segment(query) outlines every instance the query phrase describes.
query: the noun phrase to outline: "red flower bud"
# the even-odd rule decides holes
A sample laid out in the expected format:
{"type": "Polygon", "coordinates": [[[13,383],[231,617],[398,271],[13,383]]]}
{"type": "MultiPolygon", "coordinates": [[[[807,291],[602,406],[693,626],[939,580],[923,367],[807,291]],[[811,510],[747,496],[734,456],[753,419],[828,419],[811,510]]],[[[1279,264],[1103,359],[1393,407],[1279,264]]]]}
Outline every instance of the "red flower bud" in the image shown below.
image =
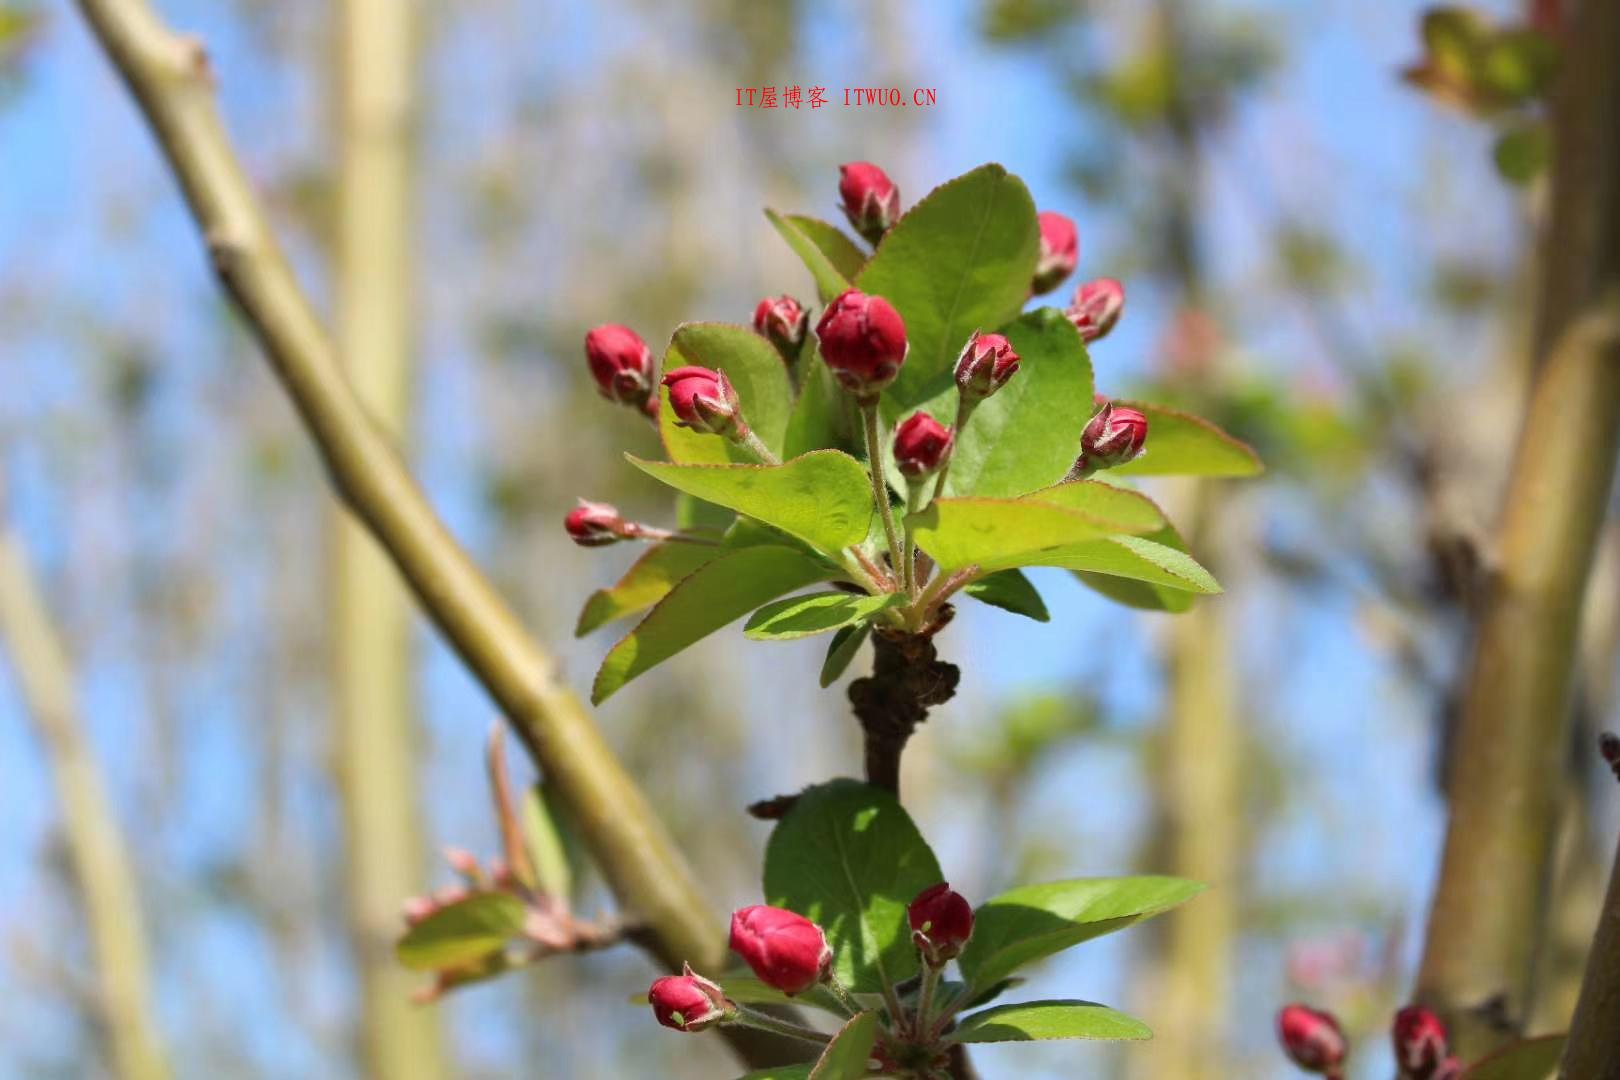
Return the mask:
{"type": "Polygon", "coordinates": [[[661,977],[651,984],[648,995],[656,1017],[661,1025],[684,1032],[700,1031],[736,1014],[737,1006],[725,996],[720,986],[694,973],[689,965],[684,965],[683,975],[661,977]]]}
{"type": "Polygon", "coordinates": [[[850,289],[838,297],[824,312],[816,328],[822,356],[828,368],[844,388],[863,401],[873,400],[897,375],[907,353],[906,329],[901,316],[885,299],[850,289]]]}
{"type": "Polygon", "coordinates": [[[1125,296],[1123,287],[1116,279],[1100,278],[1083,284],[1077,289],[1073,302],[1065,313],[1078,329],[1084,341],[1089,344],[1106,336],[1118,321],[1123,311],[1125,296]]]}
{"type": "Polygon", "coordinates": [[[581,499],[578,506],[568,514],[565,520],[565,528],[570,538],[577,544],[583,547],[607,546],[625,538],[624,523],[617,509],[609,504],[597,503],[581,499]]]}
{"type": "Polygon", "coordinates": [[[947,883],[941,882],[922,891],[909,905],[908,918],[913,940],[926,963],[933,968],[941,967],[948,960],[958,955],[971,936],[974,923],[974,914],[971,906],[965,898],[951,889],[947,883]]]}
{"type": "Polygon", "coordinates": [[[897,187],[880,167],[866,162],[851,162],[840,166],[839,190],[845,214],[856,231],[875,245],[900,216],[900,195],[897,187]]]}
{"type": "Polygon", "coordinates": [[[1395,1015],[1391,1030],[1396,1062],[1401,1080],[1434,1080],[1448,1055],[1449,1037],[1444,1024],[1434,1012],[1420,1005],[1410,1005],[1399,1010],[1395,1015]]]}
{"type": "Polygon", "coordinates": [[[963,397],[975,401],[988,398],[1003,386],[1019,369],[1021,359],[1004,336],[997,334],[985,334],[975,331],[957,360],[955,370],[955,381],[963,397]]]}
{"type": "Polygon", "coordinates": [[[702,432],[729,436],[746,428],[741,417],[739,399],[723,372],[696,366],[686,366],[667,373],[661,382],[668,388],[671,405],[680,425],[702,432]]]}
{"type": "Polygon", "coordinates": [[[797,358],[799,350],[808,331],[808,313],[793,296],[784,295],[762,299],[756,307],[753,317],[753,328],[770,341],[790,361],[797,358]]]}
{"type": "Polygon", "coordinates": [[[631,329],[618,324],[606,324],[593,329],[586,335],[585,346],[590,372],[601,394],[610,400],[639,407],[653,395],[655,368],[652,354],[644,340],[631,329]]]}
{"type": "Polygon", "coordinates": [[[1032,284],[1032,292],[1037,295],[1047,292],[1061,284],[1077,267],[1079,252],[1079,239],[1075,223],[1067,216],[1054,212],[1046,211],[1039,213],[1040,251],[1032,284]]]}
{"type": "Polygon", "coordinates": [[[789,995],[797,994],[818,983],[830,970],[833,954],[821,928],[810,920],[790,911],[763,905],[741,908],[733,914],[730,930],[730,946],[766,984],[789,995]]]}
{"type": "Polygon", "coordinates": [[[1312,1009],[1302,1004],[1290,1004],[1279,1011],[1277,1018],[1278,1037],[1283,1049],[1292,1062],[1305,1071],[1337,1077],[1348,1052],[1348,1043],[1336,1018],[1329,1013],[1312,1009]]]}
{"type": "Polygon", "coordinates": [[[1081,452],[1077,467],[1090,471],[1122,465],[1140,456],[1144,449],[1148,433],[1148,421],[1145,415],[1137,409],[1106,402],[1094,415],[1082,433],[1081,452]]]}
{"type": "Polygon", "coordinates": [[[936,472],[943,463],[953,444],[954,434],[952,428],[942,425],[928,413],[919,411],[901,423],[895,431],[893,451],[899,471],[908,478],[919,478],[936,472]]]}

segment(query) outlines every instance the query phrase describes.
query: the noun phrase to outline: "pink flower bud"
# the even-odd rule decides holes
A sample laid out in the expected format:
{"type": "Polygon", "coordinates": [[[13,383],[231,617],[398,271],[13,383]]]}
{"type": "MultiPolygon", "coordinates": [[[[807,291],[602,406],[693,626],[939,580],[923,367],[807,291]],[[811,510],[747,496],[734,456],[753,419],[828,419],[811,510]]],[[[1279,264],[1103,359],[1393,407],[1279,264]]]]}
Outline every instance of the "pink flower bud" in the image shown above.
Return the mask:
{"type": "Polygon", "coordinates": [[[854,229],[874,245],[900,216],[900,195],[897,187],[880,167],[866,162],[851,162],[840,166],[839,190],[844,212],[854,229]]]}
{"type": "Polygon", "coordinates": [[[565,520],[565,528],[570,538],[577,544],[583,547],[607,546],[625,538],[624,523],[617,509],[609,504],[597,503],[581,499],[578,506],[568,514],[565,520]]]}
{"type": "Polygon", "coordinates": [[[953,444],[954,434],[952,428],[942,425],[927,412],[918,411],[901,423],[895,431],[893,451],[899,471],[908,478],[919,478],[936,472],[943,463],[953,444]]]}
{"type": "Polygon", "coordinates": [[[1021,359],[1004,336],[997,334],[984,334],[976,331],[960,354],[955,367],[955,381],[963,397],[976,402],[989,397],[1006,384],[1019,369],[1021,359]]]}
{"type": "MultiPolygon", "coordinates": [[[[476,856],[463,847],[448,846],[443,849],[444,859],[456,873],[475,883],[482,882],[483,873],[476,856]]],[[[589,506],[593,512],[592,517],[599,516],[598,512],[605,510],[612,515],[617,515],[612,507],[601,504],[590,504],[582,501],[580,506],[569,515],[568,530],[571,536],[575,536],[575,525],[573,519],[589,506]]],[[[575,537],[577,542],[590,546],[587,542],[575,537]]]]}
{"type": "Polygon", "coordinates": [[[1065,313],[1077,328],[1085,342],[1089,344],[1106,336],[1118,321],[1123,311],[1125,299],[1123,286],[1116,280],[1109,278],[1100,278],[1080,285],[1072,303],[1065,313]]]}
{"type": "Polygon", "coordinates": [[[816,328],[822,356],[828,368],[843,387],[862,401],[873,401],[897,375],[905,359],[908,347],[904,322],[898,312],[885,299],[852,289],[840,295],[824,312],[816,328]]]}
{"type": "Polygon", "coordinates": [[[974,923],[973,910],[967,900],[943,882],[922,890],[908,907],[908,919],[914,941],[926,964],[938,969],[948,960],[958,955],[971,936],[974,923]]]}
{"type": "Polygon", "coordinates": [[[733,914],[730,930],[730,948],[740,956],[764,983],[788,995],[797,994],[818,983],[830,970],[833,954],[820,927],[802,916],[783,909],[762,905],[741,908],[733,914]]]}
{"type": "Polygon", "coordinates": [[[754,311],[753,328],[773,343],[786,360],[796,359],[808,331],[808,312],[791,296],[785,294],[777,297],[769,297],[761,300],[754,311]]]}
{"type": "Polygon", "coordinates": [[[431,897],[425,896],[409,897],[402,906],[402,915],[407,926],[413,926],[429,916],[439,908],[431,897]]]}
{"type": "Polygon", "coordinates": [[[1448,1055],[1449,1037],[1444,1024],[1434,1012],[1420,1005],[1410,1005],[1399,1010],[1395,1015],[1391,1030],[1396,1062],[1401,1080],[1434,1080],[1448,1055]]]}
{"type": "Polygon", "coordinates": [[[586,335],[585,348],[590,371],[601,395],[613,401],[639,407],[653,395],[655,368],[653,357],[645,341],[631,329],[618,324],[606,324],[593,329],[586,335]]]}
{"type": "Polygon", "coordinates": [[[1047,292],[1061,284],[1076,269],[1079,252],[1079,239],[1075,223],[1067,216],[1054,212],[1046,211],[1039,214],[1040,252],[1032,283],[1032,293],[1037,295],[1047,292]]]}
{"type": "Polygon", "coordinates": [[[1089,471],[1119,466],[1135,459],[1143,453],[1148,433],[1148,421],[1145,415],[1137,409],[1106,402],[1094,415],[1082,433],[1080,457],[1076,466],[1089,471]]]}
{"type": "Polygon", "coordinates": [[[697,1032],[736,1015],[737,1006],[726,997],[720,986],[694,973],[689,965],[684,965],[683,975],[662,977],[653,982],[649,990],[649,998],[658,1022],[663,1026],[685,1032],[697,1032]]]}
{"type": "Polygon", "coordinates": [[[1284,1007],[1277,1015],[1278,1038],[1286,1054],[1295,1065],[1308,1072],[1337,1076],[1348,1052],[1348,1043],[1336,1018],[1332,1014],[1295,1003],[1284,1007]]]}
{"type": "Polygon", "coordinates": [[[730,436],[744,429],[738,397],[723,372],[697,366],[686,366],[667,373],[661,382],[668,388],[671,405],[680,425],[700,432],[730,436]]]}

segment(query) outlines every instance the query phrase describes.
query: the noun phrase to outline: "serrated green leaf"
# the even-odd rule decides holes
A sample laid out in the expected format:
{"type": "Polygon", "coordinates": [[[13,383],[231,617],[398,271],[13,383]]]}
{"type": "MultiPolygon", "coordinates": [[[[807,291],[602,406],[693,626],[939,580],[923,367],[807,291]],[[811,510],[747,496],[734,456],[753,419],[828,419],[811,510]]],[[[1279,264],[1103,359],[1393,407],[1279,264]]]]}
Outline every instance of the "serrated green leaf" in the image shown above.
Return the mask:
{"type": "Polygon", "coordinates": [[[863,1012],[850,1019],[834,1036],[809,1074],[811,1080],[859,1080],[869,1074],[868,1062],[878,1035],[878,1015],[874,1012],[863,1012]]]}
{"type": "Polygon", "coordinates": [[[768,604],[754,613],[745,625],[745,636],[755,640],[792,640],[835,630],[868,619],[879,612],[905,603],[908,598],[904,594],[864,595],[836,591],[789,598],[768,604]]]}
{"type": "Polygon", "coordinates": [[[907,927],[907,907],[920,891],[943,880],[936,857],[891,792],[851,780],[837,780],[805,790],[773,831],[765,853],[764,892],[770,903],[799,913],[822,925],[834,950],[836,975],[854,992],[875,992],[916,975],[919,963],[907,927]]]}
{"type": "MultiPolygon", "coordinates": [[[[753,431],[774,453],[781,454],[794,396],[786,366],[774,346],[749,327],[720,323],[686,323],[676,329],[665,356],[662,371],[666,373],[681,366],[696,365],[724,372],[738,394],[743,415],[753,431]]],[[[695,432],[677,425],[666,388],[660,387],[660,433],[670,461],[687,464],[753,463],[756,459],[747,449],[720,436],[695,432]]]]}
{"type": "Polygon", "coordinates": [[[683,578],[722,553],[719,546],[681,541],[667,541],[649,548],[613,586],[593,592],[581,610],[575,629],[575,637],[581,637],[610,622],[645,610],[660,600],[683,578]]]}
{"type": "Polygon", "coordinates": [[[979,601],[1040,622],[1048,622],[1050,616],[1039,593],[1025,575],[1017,570],[1005,570],[987,576],[966,586],[963,593],[979,601]]]}
{"type": "Polygon", "coordinates": [[[858,427],[853,399],[841,390],[822,359],[814,340],[807,343],[801,366],[801,389],[789,422],[782,455],[788,459],[821,448],[855,450],[858,440],[853,436],[858,427]]]}
{"type": "Polygon", "coordinates": [[[1150,1029],[1138,1019],[1102,1005],[1083,1001],[1052,1000],[1003,1005],[964,1017],[950,1037],[954,1042],[969,1043],[1080,1039],[1099,1040],[1144,1040],[1153,1037],[1150,1029]]]}
{"type": "Polygon", "coordinates": [[[525,845],[534,868],[539,889],[542,893],[566,900],[572,896],[574,880],[573,867],[569,844],[556,807],[544,784],[538,783],[530,786],[525,793],[522,822],[525,845]]]}
{"type": "Polygon", "coordinates": [[[767,602],[785,594],[837,576],[837,570],[791,547],[763,545],[729,551],[688,576],[657,604],[639,624],[608,653],[597,674],[592,691],[592,704],[600,704],[632,679],[767,602]]]}
{"type": "Polygon", "coordinates": [[[848,289],[866,261],[866,256],[850,238],[834,225],[804,215],[782,214],[768,208],[765,213],[769,221],[809,270],[815,283],[820,301],[826,304],[848,289]]]}
{"type": "MultiPolygon", "coordinates": [[[[1060,482],[1073,465],[1079,451],[1080,437],[1093,411],[1092,371],[1084,344],[1073,324],[1056,309],[1043,308],[1023,316],[1002,329],[1020,358],[1020,369],[1006,385],[976,408],[956,439],[944,493],[949,496],[1014,497],[1060,482]]],[[[948,425],[954,416],[944,415],[937,418],[948,425]]]]}
{"type": "Polygon", "coordinates": [[[1205,889],[1201,883],[1171,877],[1143,876],[1135,877],[1078,879],[1018,887],[992,899],[976,910],[973,934],[957,961],[965,979],[976,987],[987,987],[1013,974],[1021,967],[1175,907],[1205,889]]]}
{"type": "Polygon", "coordinates": [[[1168,589],[1199,594],[1218,594],[1223,590],[1212,575],[1187,553],[1143,537],[1115,536],[1102,540],[1039,552],[1025,558],[1021,565],[1050,566],[1136,580],[1168,589]]]}
{"type": "Polygon", "coordinates": [[[1160,530],[1168,524],[1163,512],[1153,500],[1131,488],[1096,480],[1081,480],[1064,482],[1037,490],[1024,497],[1025,501],[1045,503],[1106,520],[1126,523],[1132,533],[1145,533],[1160,530]]]}
{"type": "Polygon", "coordinates": [[[884,393],[884,415],[891,420],[951,390],[951,372],[957,355],[974,329],[993,330],[1017,317],[1027,298],[1040,245],[1035,206],[1023,182],[999,165],[989,163],[940,186],[910,209],[888,232],[854,283],[865,292],[883,296],[895,306],[906,323],[910,352],[895,383],[884,393]]]}
{"type": "Polygon", "coordinates": [[[975,564],[987,571],[1031,565],[1045,565],[1040,554],[1123,533],[1154,531],[1163,523],[1151,501],[1134,493],[1098,484],[1091,513],[1032,499],[938,499],[922,512],[907,517],[907,528],[913,531],[919,544],[946,572],[975,564]]]}
{"type": "Polygon", "coordinates": [[[871,633],[871,626],[867,622],[843,628],[835,634],[823,663],[819,680],[821,688],[827,688],[842,675],[871,633]]]}
{"type": "MultiPolygon", "coordinates": [[[[1196,601],[1196,592],[1182,587],[1157,584],[1137,576],[1130,577],[1085,570],[1072,570],[1076,579],[1089,588],[1121,604],[1143,610],[1182,613],[1190,609],[1196,601]]],[[[1168,525],[1163,529],[1142,538],[1155,544],[1186,554],[1185,543],[1173,527],[1168,525]]],[[[1138,553],[1132,552],[1131,557],[1140,557],[1138,553]]],[[[1157,563],[1149,563],[1158,569],[1157,563]]]]}
{"type": "Polygon", "coordinates": [[[474,894],[437,910],[410,928],[396,944],[396,955],[402,965],[413,970],[434,970],[470,964],[504,948],[507,941],[521,931],[525,916],[524,904],[512,895],[502,892],[486,892],[474,894]]]}
{"type": "Polygon", "coordinates": [[[865,539],[874,510],[869,475],[857,461],[838,450],[814,451],[778,465],[675,465],[627,457],[635,467],[676,489],[757,519],[832,555],[865,539]]]}
{"type": "Polygon", "coordinates": [[[676,527],[684,531],[723,533],[736,521],[736,515],[723,507],[719,507],[679,492],[676,497],[676,527]]]}
{"type": "Polygon", "coordinates": [[[1144,412],[1148,420],[1146,452],[1136,460],[1108,470],[1109,476],[1182,475],[1217,477],[1239,477],[1255,475],[1263,471],[1263,465],[1252,449],[1208,421],[1175,409],[1138,402],[1118,402],[1144,412]]]}
{"type": "Polygon", "coordinates": [[[1460,1080],[1548,1080],[1557,1072],[1567,1039],[1564,1033],[1520,1040],[1466,1067],[1460,1080]]]}

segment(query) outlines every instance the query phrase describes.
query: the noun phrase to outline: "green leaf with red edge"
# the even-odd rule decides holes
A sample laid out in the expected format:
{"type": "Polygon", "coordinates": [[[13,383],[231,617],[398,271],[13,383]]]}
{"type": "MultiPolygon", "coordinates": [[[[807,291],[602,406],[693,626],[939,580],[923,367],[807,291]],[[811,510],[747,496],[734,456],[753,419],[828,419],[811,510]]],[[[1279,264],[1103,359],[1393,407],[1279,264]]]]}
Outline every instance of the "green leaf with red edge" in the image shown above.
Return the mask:
{"type": "MultiPolygon", "coordinates": [[[[700,366],[724,372],[737,393],[744,418],[763,443],[774,452],[781,455],[794,397],[787,369],[777,349],[751,328],[723,323],[695,322],[678,326],[666,352],[662,371],[666,373],[682,366],[700,366]]],[[[671,462],[697,464],[751,463],[757,461],[748,450],[720,436],[696,432],[678,425],[669,401],[667,388],[660,387],[660,434],[671,462]]]]}
{"type": "Polygon", "coordinates": [[[869,1074],[868,1063],[878,1036],[878,1014],[874,1012],[862,1012],[849,1020],[834,1036],[809,1074],[810,1080],[859,1080],[869,1074]]]}
{"type": "Polygon", "coordinates": [[[809,216],[794,214],[783,214],[768,208],[764,215],[808,269],[815,284],[819,300],[825,304],[847,290],[866,262],[866,255],[842,230],[831,224],[809,216]]]}
{"type": "Polygon", "coordinates": [[[581,637],[608,623],[646,610],[663,598],[681,580],[722,553],[723,549],[716,545],[676,540],[659,543],[645,551],[615,585],[592,593],[581,610],[575,629],[575,637],[581,637]]]}
{"type": "Polygon", "coordinates": [[[896,306],[906,325],[910,351],[897,379],[883,395],[884,415],[890,420],[953,391],[952,370],[958,354],[974,329],[993,330],[1016,318],[1026,302],[1039,250],[1039,233],[1034,203],[1023,182],[997,164],[986,164],[940,186],[908,210],[887,233],[854,282],[865,293],[882,296],[896,306]]]}
{"type": "Polygon", "coordinates": [[[632,679],[767,602],[798,589],[839,576],[837,570],[793,547],[762,545],[733,550],[708,563],[683,580],[649,612],[645,618],[607,654],[597,674],[592,691],[592,704],[600,704],[632,679]]]}
{"type": "Polygon", "coordinates": [[[919,544],[946,572],[976,564],[986,571],[1044,564],[1042,553],[1116,535],[1147,533],[1163,528],[1164,518],[1151,501],[1133,492],[1101,484],[1088,484],[1074,499],[1085,502],[1085,510],[1029,499],[939,499],[921,512],[907,517],[907,527],[913,531],[919,544]]]}
{"type": "Polygon", "coordinates": [[[439,908],[409,928],[396,944],[396,955],[402,965],[413,970],[435,970],[472,964],[502,950],[507,941],[521,932],[526,914],[524,903],[506,892],[480,892],[439,908]]]}
{"type": "Polygon", "coordinates": [[[955,1042],[974,1044],[981,1043],[1082,1039],[1091,1040],[1144,1040],[1153,1037],[1150,1029],[1141,1020],[1097,1003],[1069,1000],[1047,1000],[1003,1005],[965,1016],[948,1038],[955,1042]]]}
{"type": "Polygon", "coordinates": [[[1466,1067],[1460,1080],[1547,1080],[1557,1073],[1567,1039],[1567,1034],[1555,1034],[1521,1040],[1491,1054],[1466,1067]]]}
{"type": "Polygon", "coordinates": [[[633,466],[679,491],[727,508],[781,530],[831,555],[866,538],[874,511],[870,477],[860,462],[837,450],[824,450],[808,453],[778,465],[685,465],[646,461],[627,455],[633,466]]]}
{"type": "Polygon", "coordinates": [[[1148,420],[1146,452],[1135,460],[1107,471],[1110,476],[1182,475],[1213,477],[1243,477],[1259,474],[1264,468],[1253,449],[1202,418],[1167,407],[1132,401],[1116,402],[1142,411],[1148,420]]]}

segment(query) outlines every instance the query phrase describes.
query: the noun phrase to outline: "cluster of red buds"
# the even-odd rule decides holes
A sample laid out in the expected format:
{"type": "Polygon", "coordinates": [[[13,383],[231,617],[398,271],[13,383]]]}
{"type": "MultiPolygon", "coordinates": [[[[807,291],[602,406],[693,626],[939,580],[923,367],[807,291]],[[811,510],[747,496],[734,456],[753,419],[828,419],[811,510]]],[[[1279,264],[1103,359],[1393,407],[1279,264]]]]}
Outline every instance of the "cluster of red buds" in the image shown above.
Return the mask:
{"type": "Polygon", "coordinates": [[[522,902],[524,914],[521,927],[511,943],[478,959],[445,966],[435,971],[433,982],[414,994],[415,1001],[429,1003],[458,986],[491,978],[503,972],[553,955],[605,948],[622,940],[627,928],[612,919],[584,920],[571,913],[568,897],[547,889],[528,851],[513,800],[505,757],[503,731],[498,723],[492,726],[485,755],[495,813],[502,842],[502,855],[491,858],[486,867],[471,852],[459,847],[445,848],[445,859],[462,881],[405,901],[402,912],[407,931],[448,909],[481,895],[504,894],[522,902]]]}
{"type": "MultiPolygon", "coordinates": [[[[940,1038],[960,1002],[949,1002],[936,1011],[934,997],[947,961],[959,955],[972,934],[974,917],[970,904],[943,882],[922,891],[908,907],[907,919],[924,971],[910,1009],[892,999],[886,1027],[874,1052],[887,1069],[911,1068],[932,1063],[941,1056],[940,1038]]],[[[730,947],[762,983],[790,997],[820,988],[852,1016],[862,1010],[835,974],[835,955],[821,926],[799,914],[780,908],[758,904],[735,911],[730,924],[730,947]]],[[[729,998],[722,985],[700,975],[685,964],[682,973],[654,980],[647,994],[656,1018],[662,1026],[685,1032],[697,1032],[719,1024],[742,1024],[821,1043],[829,1041],[826,1034],[755,1011],[729,998]]]]}
{"type": "MultiPolygon", "coordinates": [[[[1449,1035],[1443,1022],[1433,1011],[1420,1005],[1408,1005],[1395,1013],[1390,1030],[1398,1080],[1458,1080],[1463,1070],[1460,1060],[1451,1053],[1449,1035]]],[[[1295,1003],[1284,1007],[1276,1016],[1279,1042],[1289,1059],[1302,1070],[1332,1078],[1342,1078],[1350,1046],[1337,1019],[1331,1013],[1295,1003]]]]}

